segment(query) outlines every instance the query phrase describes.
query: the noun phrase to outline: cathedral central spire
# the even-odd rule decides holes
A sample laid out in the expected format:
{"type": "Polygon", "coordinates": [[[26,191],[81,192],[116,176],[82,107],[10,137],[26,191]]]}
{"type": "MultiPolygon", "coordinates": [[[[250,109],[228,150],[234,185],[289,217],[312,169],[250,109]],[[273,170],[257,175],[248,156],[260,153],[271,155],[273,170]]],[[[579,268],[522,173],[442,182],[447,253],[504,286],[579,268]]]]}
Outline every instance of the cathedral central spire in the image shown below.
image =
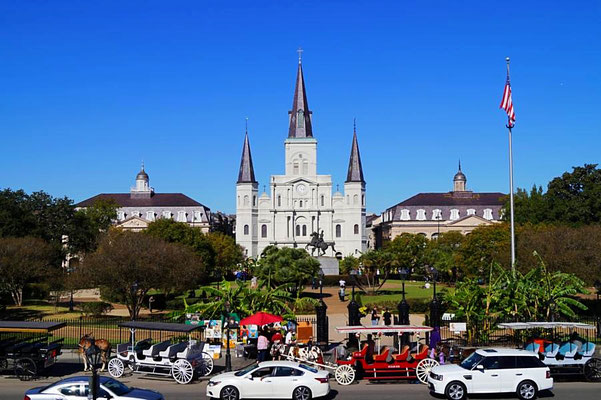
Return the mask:
{"type": "Polygon", "coordinates": [[[362,165],[359,150],[356,128],[356,122],[354,119],[354,130],[348,169],[347,174],[347,178],[346,182],[360,182],[365,183],[362,169],[362,165]]]}
{"type": "Polygon", "coordinates": [[[248,135],[248,131],[246,131],[242,154],[238,178],[237,183],[256,183],[250,147],[248,135]]]}
{"type": "Polygon", "coordinates": [[[312,131],[311,116],[312,112],[309,111],[304,80],[300,55],[299,52],[299,60],[295,90],[293,100],[292,110],[289,113],[289,138],[302,138],[313,137],[312,131]]]}

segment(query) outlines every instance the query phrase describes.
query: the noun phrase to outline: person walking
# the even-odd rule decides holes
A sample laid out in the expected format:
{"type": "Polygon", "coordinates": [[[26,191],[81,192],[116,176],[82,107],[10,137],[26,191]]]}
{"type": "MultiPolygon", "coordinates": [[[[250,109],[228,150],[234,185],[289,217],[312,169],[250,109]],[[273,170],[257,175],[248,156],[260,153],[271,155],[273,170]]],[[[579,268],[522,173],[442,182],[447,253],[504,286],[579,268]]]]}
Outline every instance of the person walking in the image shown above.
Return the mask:
{"type": "Polygon", "coordinates": [[[377,326],[379,321],[379,316],[378,311],[376,306],[373,307],[371,314],[371,318],[372,326],[377,326]]]}
{"type": "Polygon", "coordinates": [[[257,362],[259,362],[266,361],[269,343],[265,330],[262,329],[260,334],[259,335],[257,343],[257,362]]]}

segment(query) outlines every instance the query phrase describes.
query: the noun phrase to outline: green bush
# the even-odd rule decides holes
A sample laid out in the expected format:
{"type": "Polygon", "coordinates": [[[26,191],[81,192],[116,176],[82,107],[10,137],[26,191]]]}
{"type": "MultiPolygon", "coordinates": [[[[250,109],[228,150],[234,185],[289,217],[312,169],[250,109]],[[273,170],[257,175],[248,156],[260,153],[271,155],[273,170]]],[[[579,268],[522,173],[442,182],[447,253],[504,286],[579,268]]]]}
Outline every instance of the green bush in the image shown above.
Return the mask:
{"type": "Polygon", "coordinates": [[[100,316],[109,312],[114,308],[110,303],[99,301],[97,302],[86,302],[79,305],[82,313],[87,316],[100,316]]]}
{"type": "Polygon", "coordinates": [[[50,292],[50,286],[46,283],[29,283],[24,287],[23,292],[23,299],[30,299],[45,300],[49,298],[50,292]]]}
{"type": "MultiPolygon", "coordinates": [[[[184,302],[182,298],[175,298],[166,301],[165,309],[170,310],[183,310],[184,308],[184,302]]],[[[198,300],[194,301],[194,299],[196,298],[191,298],[186,300],[186,301],[191,300],[195,303],[199,301],[198,300]]]]}

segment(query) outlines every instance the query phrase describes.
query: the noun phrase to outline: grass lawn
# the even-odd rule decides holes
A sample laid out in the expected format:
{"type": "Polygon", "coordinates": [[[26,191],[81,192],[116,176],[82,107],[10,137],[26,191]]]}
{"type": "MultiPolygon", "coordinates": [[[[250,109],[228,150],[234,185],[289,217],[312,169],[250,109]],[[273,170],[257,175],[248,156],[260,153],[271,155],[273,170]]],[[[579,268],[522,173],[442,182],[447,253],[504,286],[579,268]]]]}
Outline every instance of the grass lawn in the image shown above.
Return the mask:
{"type": "MultiPolygon", "coordinates": [[[[400,280],[388,280],[380,291],[379,291],[374,295],[367,293],[361,294],[361,300],[363,304],[381,304],[394,302],[397,303],[402,299],[402,286],[400,280]]],[[[424,300],[431,299],[433,294],[433,288],[431,283],[429,289],[424,288],[425,281],[406,281],[405,286],[407,300],[424,300]]],[[[449,292],[455,289],[445,284],[437,284],[437,293],[449,292]]]]}
{"type": "Polygon", "coordinates": [[[52,304],[39,300],[25,300],[23,306],[20,307],[16,306],[7,306],[5,311],[8,317],[11,318],[20,319],[24,317],[31,317],[42,318],[46,317],[72,319],[80,317],[82,313],[77,310],[69,312],[68,306],[60,305],[56,307],[52,304]]]}

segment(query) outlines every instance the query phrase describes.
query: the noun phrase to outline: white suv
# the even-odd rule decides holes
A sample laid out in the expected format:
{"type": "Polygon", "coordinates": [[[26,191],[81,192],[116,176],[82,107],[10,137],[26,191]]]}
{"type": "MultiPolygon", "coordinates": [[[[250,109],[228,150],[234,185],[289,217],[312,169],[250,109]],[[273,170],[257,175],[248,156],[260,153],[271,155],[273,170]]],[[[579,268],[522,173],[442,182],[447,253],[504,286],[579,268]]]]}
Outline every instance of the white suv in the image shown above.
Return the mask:
{"type": "Polygon", "coordinates": [[[553,380],[550,375],[550,370],[534,353],[526,351],[502,348],[480,349],[474,352],[459,365],[450,364],[433,367],[428,377],[428,382],[431,393],[443,394],[450,400],[464,400],[468,394],[477,393],[490,393],[515,392],[520,399],[527,400],[535,399],[539,391],[553,389],[553,380]]]}

